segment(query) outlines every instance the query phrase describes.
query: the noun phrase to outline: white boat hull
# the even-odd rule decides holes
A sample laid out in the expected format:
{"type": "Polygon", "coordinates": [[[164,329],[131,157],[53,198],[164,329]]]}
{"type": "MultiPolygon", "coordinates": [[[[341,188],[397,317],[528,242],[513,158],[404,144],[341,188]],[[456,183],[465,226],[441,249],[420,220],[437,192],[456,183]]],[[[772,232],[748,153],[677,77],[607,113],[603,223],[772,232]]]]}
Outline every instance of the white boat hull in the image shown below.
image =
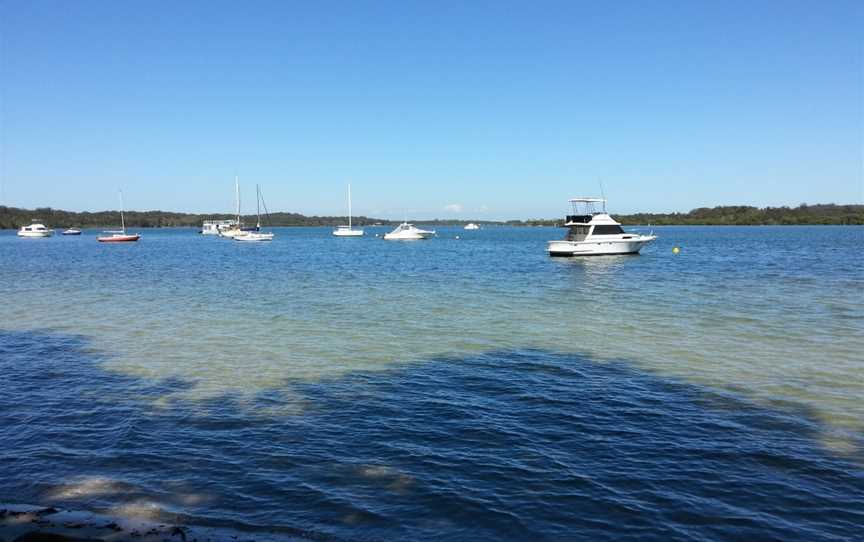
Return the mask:
{"type": "Polygon", "coordinates": [[[406,241],[419,240],[423,240],[431,238],[434,234],[434,232],[424,232],[420,233],[408,232],[401,232],[397,233],[388,233],[384,235],[384,240],[402,240],[406,241]]]}
{"type": "Polygon", "coordinates": [[[232,238],[236,241],[253,242],[263,242],[272,241],[275,234],[271,233],[247,232],[243,235],[237,235],[232,238]]]}
{"type": "Polygon", "coordinates": [[[359,237],[364,235],[364,230],[349,229],[351,230],[345,229],[337,229],[332,232],[332,236],[345,237],[359,237]]]}
{"type": "Polygon", "coordinates": [[[581,256],[637,254],[646,245],[656,239],[656,236],[635,236],[630,238],[608,239],[596,238],[585,241],[577,241],[557,240],[548,242],[548,251],[551,256],[581,256]]]}
{"type": "Polygon", "coordinates": [[[33,232],[31,231],[25,232],[20,231],[16,234],[21,237],[34,238],[40,238],[49,237],[53,235],[53,229],[48,231],[39,231],[33,232]]]}

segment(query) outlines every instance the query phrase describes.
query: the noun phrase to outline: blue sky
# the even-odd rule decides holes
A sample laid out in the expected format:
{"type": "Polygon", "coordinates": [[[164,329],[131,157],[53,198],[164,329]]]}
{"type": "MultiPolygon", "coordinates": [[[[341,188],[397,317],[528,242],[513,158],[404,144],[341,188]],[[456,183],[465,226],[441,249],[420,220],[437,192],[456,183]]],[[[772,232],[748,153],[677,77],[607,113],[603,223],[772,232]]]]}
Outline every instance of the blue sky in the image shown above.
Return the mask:
{"type": "Polygon", "coordinates": [[[598,194],[601,179],[613,212],[684,210],[721,204],[784,205],[823,202],[861,203],[864,197],[864,65],[862,49],[864,2],[706,2],[506,2],[487,2],[259,2],[0,2],[1,202],[12,206],[96,210],[117,207],[117,187],[123,185],[127,208],[219,213],[232,208],[234,174],[239,174],[246,201],[254,201],[254,183],[261,184],[270,209],[316,214],[344,214],[345,183],[352,182],[355,213],[379,216],[502,218],[555,217],[565,212],[567,197],[598,194]]]}

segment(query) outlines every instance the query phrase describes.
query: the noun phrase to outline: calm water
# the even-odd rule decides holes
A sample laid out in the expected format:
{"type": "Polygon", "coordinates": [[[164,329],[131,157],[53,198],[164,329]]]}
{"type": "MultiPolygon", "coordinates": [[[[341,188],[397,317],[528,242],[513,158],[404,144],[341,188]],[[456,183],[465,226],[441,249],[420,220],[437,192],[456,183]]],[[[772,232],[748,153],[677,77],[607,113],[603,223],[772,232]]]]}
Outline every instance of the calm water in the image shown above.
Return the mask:
{"type": "Polygon", "coordinates": [[[474,232],[439,228],[440,237],[424,243],[388,243],[376,238],[334,239],[327,229],[280,229],[273,244],[252,245],[199,236],[189,230],[148,230],[138,245],[103,246],[91,231],[79,238],[17,239],[12,232],[0,232],[0,501],[47,504],[132,515],[318,540],[860,540],[864,512],[864,227],[669,227],[641,256],[554,260],[544,254],[545,240],[562,236],[562,230],[493,228],[474,232]]]}

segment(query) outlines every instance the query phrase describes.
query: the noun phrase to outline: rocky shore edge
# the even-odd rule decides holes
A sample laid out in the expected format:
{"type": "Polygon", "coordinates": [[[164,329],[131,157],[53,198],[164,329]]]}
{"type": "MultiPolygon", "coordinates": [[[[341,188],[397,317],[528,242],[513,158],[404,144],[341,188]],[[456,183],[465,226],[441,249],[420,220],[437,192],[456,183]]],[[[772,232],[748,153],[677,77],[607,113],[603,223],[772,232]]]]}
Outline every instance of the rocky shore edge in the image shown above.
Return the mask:
{"type": "Polygon", "coordinates": [[[0,503],[0,542],[118,542],[122,541],[147,542],[252,542],[299,540],[282,536],[253,534],[213,528],[173,525],[132,518],[115,517],[82,511],[74,511],[42,506],[0,503]]]}

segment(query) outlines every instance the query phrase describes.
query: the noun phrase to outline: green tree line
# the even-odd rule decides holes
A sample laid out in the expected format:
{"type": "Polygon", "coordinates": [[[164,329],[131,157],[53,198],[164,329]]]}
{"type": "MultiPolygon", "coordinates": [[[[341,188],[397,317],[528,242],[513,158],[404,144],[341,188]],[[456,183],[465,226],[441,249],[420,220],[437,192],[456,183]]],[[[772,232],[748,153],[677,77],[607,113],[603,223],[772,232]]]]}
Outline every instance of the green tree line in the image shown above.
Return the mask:
{"type": "MultiPolygon", "coordinates": [[[[36,220],[52,228],[67,228],[71,227],[92,228],[120,227],[121,222],[120,211],[82,212],[75,212],[46,208],[28,209],[0,206],[0,229],[17,229],[36,220]]],[[[223,214],[206,215],[158,211],[126,211],[124,215],[127,227],[147,228],[170,227],[201,227],[203,220],[233,219],[233,215],[223,214]]],[[[262,217],[262,223],[269,226],[334,226],[347,223],[347,217],[307,216],[295,213],[278,212],[262,217]]],[[[352,218],[353,223],[359,226],[375,224],[390,224],[391,221],[360,216],[352,218]]],[[[255,224],[257,218],[254,214],[241,217],[247,225],[255,224]]]]}
{"type": "MultiPolygon", "coordinates": [[[[771,207],[759,208],[751,206],[719,206],[711,208],[698,208],[685,213],[640,213],[614,216],[620,223],[628,225],[646,224],[659,225],[864,225],[864,205],[815,204],[815,205],[802,204],[797,207],[771,207]]],[[[510,225],[547,226],[562,224],[563,218],[553,220],[539,219],[523,221],[507,221],[510,225]]]]}
{"type": "MultiPolygon", "coordinates": [[[[864,225],[864,205],[817,204],[813,205],[802,204],[795,208],[785,207],[721,206],[710,208],[698,208],[686,213],[641,213],[613,216],[623,224],[686,225],[803,225],[811,224],[864,225]]],[[[117,211],[85,212],[75,212],[46,208],[28,209],[0,206],[0,229],[16,229],[37,220],[53,228],[96,228],[119,227],[121,214],[117,211]]],[[[227,214],[206,215],[160,211],[131,211],[124,213],[127,227],[147,228],[156,227],[200,227],[204,220],[230,219],[234,217],[227,214]]],[[[306,216],[298,213],[278,212],[262,217],[262,222],[270,226],[334,226],[347,223],[347,217],[335,216],[306,216]]],[[[506,222],[474,221],[485,225],[550,226],[562,225],[562,217],[555,219],[512,220],[506,222]]],[[[395,221],[360,216],[352,218],[354,224],[361,226],[377,224],[392,225],[395,221]]],[[[436,219],[419,222],[440,225],[464,225],[469,220],[436,219]]],[[[254,224],[257,219],[253,214],[242,217],[246,224],[254,224]]]]}

